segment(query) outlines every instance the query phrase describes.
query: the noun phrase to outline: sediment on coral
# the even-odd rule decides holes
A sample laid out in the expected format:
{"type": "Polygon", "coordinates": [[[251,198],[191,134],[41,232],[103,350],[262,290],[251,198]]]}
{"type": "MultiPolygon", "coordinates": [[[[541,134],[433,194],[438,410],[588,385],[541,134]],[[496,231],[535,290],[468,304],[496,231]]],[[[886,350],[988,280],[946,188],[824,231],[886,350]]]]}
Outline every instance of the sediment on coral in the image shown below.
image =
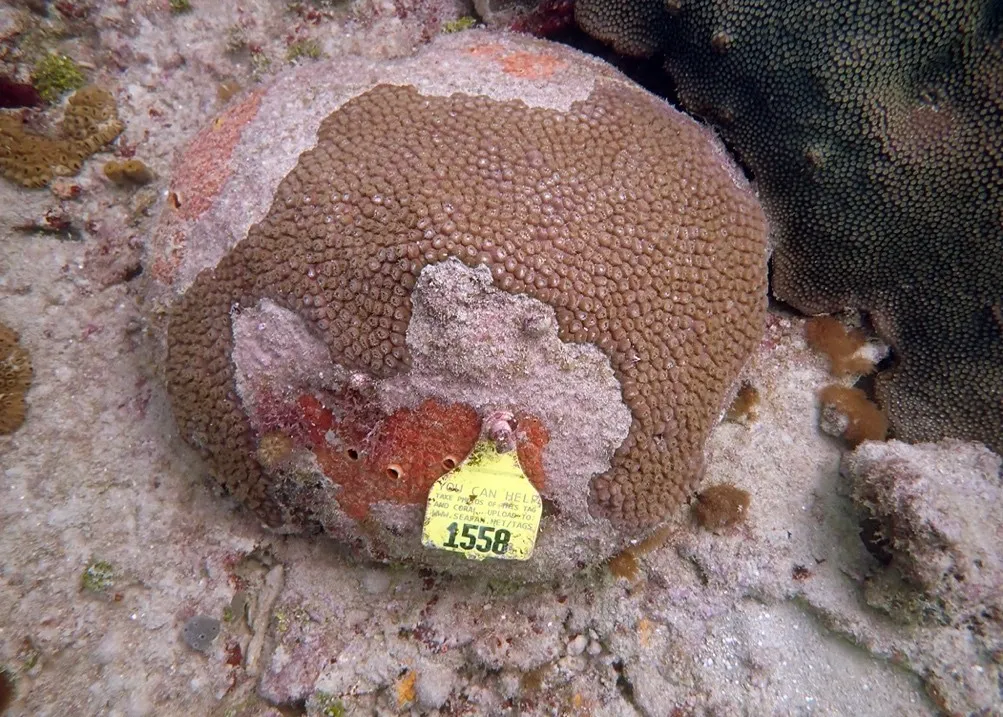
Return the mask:
{"type": "Polygon", "coordinates": [[[769,3],[751,0],[723,3],[710,0],[578,0],[575,13],[583,29],[628,54],[662,53],[684,108],[714,122],[755,178],[776,235],[771,287],[776,297],[809,314],[838,312],[853,307],[868,313],[881,338],[895,349],[895,366],[878,377],[876,394],[896,435],[911,442],[949,437],[980,441],[1003,452],[1003,229],[999,209],[1003,204],[1003,13],[997,0],[901,4],[875,0],[808,5],[792,0],[769,3]]]}
{"type": "Polygon", "coordinates": [[[71,176],[77,174],[87,158],[114,140],[124,128],[118,116],[114,98],[105,90],[91,86],[79,90],[69,99],[62,122],[54,137],[25,131],[19,113],[0,113],[0,173],[8,179],[30,188],[45,187],[55,176],[71,176]]]}

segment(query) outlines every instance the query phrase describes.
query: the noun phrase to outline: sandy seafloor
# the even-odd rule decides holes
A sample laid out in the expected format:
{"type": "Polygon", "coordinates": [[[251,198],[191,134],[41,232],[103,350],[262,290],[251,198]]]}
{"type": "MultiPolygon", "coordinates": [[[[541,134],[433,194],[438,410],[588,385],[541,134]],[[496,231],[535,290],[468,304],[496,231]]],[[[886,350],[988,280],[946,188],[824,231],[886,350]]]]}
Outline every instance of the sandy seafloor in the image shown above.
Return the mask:
{"type": "MultiPolygon", "coordinates": [[[[637,576],[616,578],[605,568],[532,586],[442,577],[396,565],[371,565],[324,540],[273,535],[213,486],[198,458],[179,440],[163,393],[151,376],[134,274],[176,151],[222,105],[216,94],[221,81],[255,82],[248,54],[227,52],[228,29],[241,23],[278,70],[284,62],[286,36],[315,37],[328,56],[357,51],[374,57],[408,53],[427,31],[428,17],[417,10],[401,21],[393,7],[376,2],[338,7],[314,25],[278,2],[193,2],[195,12],[174,17],[163,2],[91,2],[92,14],[58,47],[92,66],[92,80],[114,91],[126,129],[121,138],[159,177],[141,190],[116,189],[99,174],[105,155],[92,158],[77,179],[84,193],[74,201],[0,182],[0,319],[19,331],[35,365],[28,420],[18,432],[0,439],[0,659],[16,691],[10,715],[249,715],[282,714],[935,715],[923,678],[982,670],[961,632],[901,626],[864,604],[860,584],[876,563],[864,548],[840,467],[841,446],[818,432],[817,389],[829,381],[825,361],[806,351],[800,318],[772,311],[767,334],[746,375],[763,394],[756,423],[719,425],[710,442],[706,484],[730,481],[751,493],[750,519],[738,532],[719,536],[698,529],[681,513],[664,545],[642,557],[637,576]],[[181,636],[186,620],[197,613],[222,618],[238,590],[250,598],[246,618],[238,603],[207,652],[193,651],[181,636]],[[50,210],[65,212],[82,231],[81,239],[20,231],[50,210]],[[98,564],[112,572],[97,590],[84,587],[84,573],[98,564]]],[[[9,37],[29,13],[0,7],[0,37],[9,37]]],[[[988,715],[1000,707],[974,697],[988,715]]]]}

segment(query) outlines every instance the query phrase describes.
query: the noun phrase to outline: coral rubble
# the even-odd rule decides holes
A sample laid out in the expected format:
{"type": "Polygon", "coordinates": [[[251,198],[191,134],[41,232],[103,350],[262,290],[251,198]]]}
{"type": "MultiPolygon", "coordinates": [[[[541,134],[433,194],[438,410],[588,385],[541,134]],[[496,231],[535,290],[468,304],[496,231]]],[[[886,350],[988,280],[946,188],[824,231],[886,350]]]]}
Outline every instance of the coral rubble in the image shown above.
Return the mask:
{"type": "Polygon", "coordinates": [[[182,434],[208,457],[215,476],[272,524],[320,522],[330,533],[363,542],[373,554],[413,557],[424,494],[432,481],[465,456],[491,413],[510,414],[524,467],[547,503],[534,570],[572,567],[606,558],[628,534],[648,530],[684,502],[701,472],[703,444],[745,359],[760,338],[765,310],[765,222],[754,199],[707,130],[621,78],[608,66],[546,42],[486,35],[475,31],[440,38],[436,51],[464,67],[443,83],[420,72],[421,57],[356,90],[325,84],[339,73],[294,71],[224,115],[210,132],[226,141],[225,151],[203,156],[206,140],[196,138],[171,186],[181,205],[167,208],[154,241],[152,301],[167,312],[166,379],[182,434]],[[185,165],[199,166],[198,181],[256,203],[257,224],[249,225],[246,211],[223,238],[213,230],[226,205],[204,191],[186,206],[185,165]],[[275,177],[247,176],[260,137],[294,132],[310,136],[309,150],[282,156],[275,177]],[[289,96],[306,92],[339,98],[323,111],[311,105],[308,118],[287,112],[289,96]],[[427,439],[430,448],[417,463],[407,454],[427,439]]]}
{"type": "Polygon", "coordinates": [[[868,544],[882,555],[884,566],[876,568],[864,588],[867,602],[902,623],[959,631],[984,657],[973,668],[938,672],[927,689],[947,714],[971,713],[979,704],[999,704],[998,680],[1003,679],[998,656],[1003,648],[1003,558],[999,550],[999,537],[1003,532],[1003,490],[1000,457],[976,444],[948,440],[936,444],[866,443],[844,459],[843,469],[852,482],[852,498],[858,509],[868,544]]]}
{"type": "Polygon", "coordinates": [[[997,631],[1003,631],[1003,559],[998,550],[998,537],[1003,528],[1003,485],[999,482],[1001,459],[978,445],[952,441],[912,446],[897,441],[864,444],[845,459],[845,469],[853,479],[853,499],[871,528],[869,540],[880,545],[890,556],[890,564],[877,584],[869,586],[874,599],[888,606],[891,596],[878,597],[883,590],[910,591],[917,595],[912,604],[919,607],[897,614],[902,619],[955,625],[989,620],[995,621],[997,631]],[[949,474],[952,482],[945,486],[938,475],[949,474]]]}
{"type": "Polygon", "coordinates": [[[878,378],[877,393],[897,437],[913,441],[952,437],[981,441],[1003,451],[1003,186],[1003,12],[997,0],[928,3],[842,2],[806,6],[803,2],[679,0],[578,0],[575,14],[584,29],[623,52],[642,55],[662,53],[684,107],[714,122],[754,175],[777,234],[772,289],[777,297],[810,314],[832,312],[852,307],[868,311],[881,337],[893,347],[898,363],[878,378]]]}

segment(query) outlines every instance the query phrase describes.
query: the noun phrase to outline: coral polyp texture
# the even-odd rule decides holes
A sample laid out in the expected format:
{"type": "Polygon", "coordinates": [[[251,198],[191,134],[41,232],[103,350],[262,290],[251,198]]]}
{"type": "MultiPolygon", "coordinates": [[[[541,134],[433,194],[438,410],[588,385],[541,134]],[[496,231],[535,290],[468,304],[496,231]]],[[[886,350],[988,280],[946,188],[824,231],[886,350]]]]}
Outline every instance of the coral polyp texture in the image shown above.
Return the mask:
{"type": "Polygon", "coordinates": [[[440,39],[419,57],[367,69],[346,60],[326,69],[294,70],[236,104],[193,141],[169,190],[179,200],[165,208],[150,257],[152,309],[166,316],[165,379],[182,435],[205,454],[214,475],[272,526],[319,527],[382,558],[411,558],[444,567],[546,574],[595,562],[663,520],[687,498],[702,469],[703,444],[743,363],[761,336],[765,311],[765,221],[756,201],[710,132],[597,61],[544,41],[471,32],[440,39]],[[503,424],[522,467],[543,498],[544,512],[535,553],[527,565],[486,566],[421,547],[420,532],[428,488],[503,424]]]}
{"type": "Polygon", "coordinates": [[[578,0],[575,13],[584,29],[624,51],[639,54],[663,53],[683,106],[718,125],[726,139],[754,174],[767,212],[777,231],[772,290],[777,297],[810,314],[837,312],[850,307],[867,311],[880,336],[895,349],[895,366],[878,377],[877,392],[895,435],[910,442],[952,437],[981,441],[1003,452],[1003,81],[1003,11],[998,0],[923,3],[851,2],[824,3],[688,0],[661,4],[650,0],[578,0]]]}
{"type": "Polygon", "coordinates": [[[114,97],[104,89],[90,86],[76,91],[68,101],[58,133],[53,137],[24,130],[20,113],[0,113],[0,174],[24,186],[35,188],[44,186],[57,176],[72,176],[79,172],[85,159],[97,152],[116,138],[125,129],[118,116],[114,97]]]}

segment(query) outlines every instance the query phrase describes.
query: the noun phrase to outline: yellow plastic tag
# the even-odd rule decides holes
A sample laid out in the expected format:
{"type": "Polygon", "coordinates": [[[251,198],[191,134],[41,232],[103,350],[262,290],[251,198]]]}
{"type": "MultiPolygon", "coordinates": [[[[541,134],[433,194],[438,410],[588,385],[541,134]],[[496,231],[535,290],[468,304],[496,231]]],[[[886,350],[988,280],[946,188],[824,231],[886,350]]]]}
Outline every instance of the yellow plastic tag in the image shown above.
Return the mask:
{"type": "Polygon", "coordinates": [[[489,557],[513,560],[528,560],[533,551],[542,513],[542,503],[538,492],[528,479],[520,466],[516,452],[498,453],[492,442],[482,441],[477,444],[468,458],[453,470],[437,480],[429,492],[422,535],[423,546],[461,553],[470,559],[481,560],[489,557]]]}

